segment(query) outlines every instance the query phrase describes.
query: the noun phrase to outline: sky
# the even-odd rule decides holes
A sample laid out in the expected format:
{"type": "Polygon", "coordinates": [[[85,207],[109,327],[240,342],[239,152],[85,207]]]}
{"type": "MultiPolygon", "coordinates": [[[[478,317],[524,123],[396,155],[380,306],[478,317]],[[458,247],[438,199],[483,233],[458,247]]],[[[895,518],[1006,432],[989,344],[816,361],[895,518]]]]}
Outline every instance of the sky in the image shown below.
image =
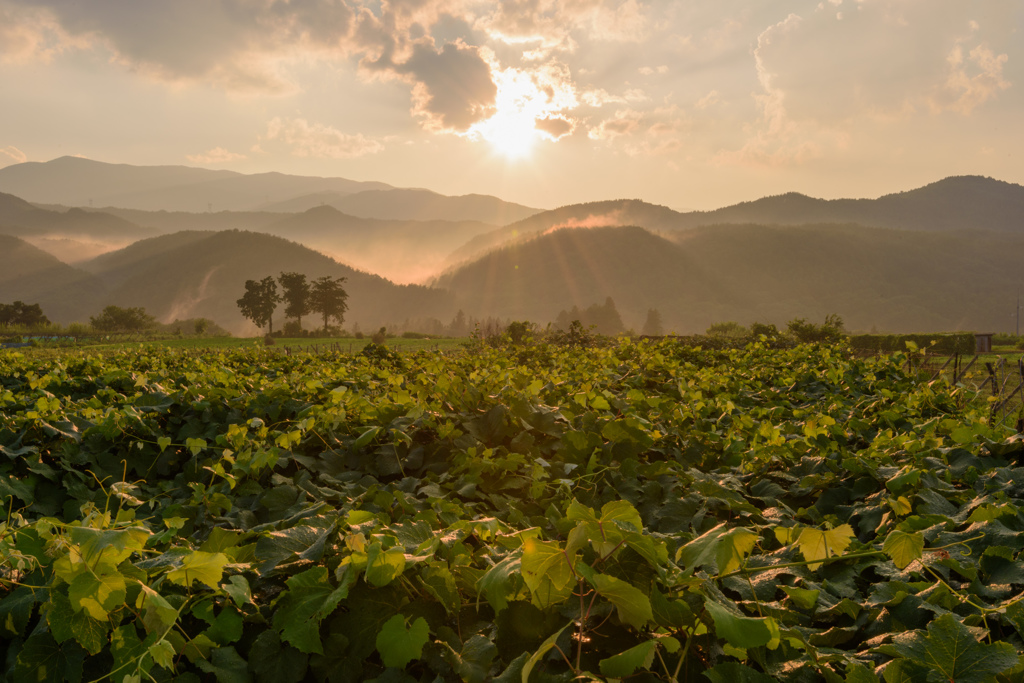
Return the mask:
{"type": "Polygon", "coordinates": [[[0,166],[77,155],[112,163],[189,165],[250,173],[271,171],[377,181],[453,194],[484,193],[542,209],[602,199],[637,198],[679,209],[709,209],[793,190],[821,198],[874,197],[921,186],[951,175],[977,174],[1024,185],[1024,0],[515,0],[0,0],[0,166]]]}

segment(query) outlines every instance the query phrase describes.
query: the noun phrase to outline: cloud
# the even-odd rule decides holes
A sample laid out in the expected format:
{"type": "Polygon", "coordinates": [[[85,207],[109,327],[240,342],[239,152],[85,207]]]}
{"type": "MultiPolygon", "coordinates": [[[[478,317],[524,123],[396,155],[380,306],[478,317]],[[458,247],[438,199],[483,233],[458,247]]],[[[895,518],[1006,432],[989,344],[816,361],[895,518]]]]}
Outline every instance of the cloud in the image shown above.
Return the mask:
{"type": "Polygon", "coordinates": [[[996,56],[987,45],[981,44],[971,50],[965,59],[961,45],[954,46],[948,57],[949,71],[947,80],[929,99],[932,110],[938,112],[948,109],[968,116],[977,107],[996,96],[999,91],[1008,89],[1011,84],[1003,77],[1003,68],[1008,59],[1006,54],[996,56]]]}
{"type": "Polygon", "coordinates": [[[639,42],[648,34],[650,22],[649,8],[636,0],[507,0],[500,3],[491,3],[494,10],[478,19],[478,23],[495,39],[510,44],[536,43],[544,50],[575,51],[578,38],[609,42],[639,42]]]}
{"type": "Polygon", "coordinates": [[[552,116],[535,120],[535,128],[547,134],[551,139],[556,140],[572,133],[575,128],[574,122],[566,118],[559,116],[552,116]]]}
{"type": "Polygon", "coordinates": [[[191,162],[201,164],[218,164],[248,158],[245,154],[231,152],[222,147],[215,147],[204,153],[193,155],[186,155],[186,159],[191,162]]]}
{"type": "Polygon", "coordinates": [[[493,113],[497,87],[492,78],[490,65],[479,49],[460,42],[446,44],[438,52],[428,40],[414,45],[409,59],[399,62],[386,58],[365,65],[369,69],[406,80],[412,84],[413,113],[423,118],[427,129],[454,132],[465,132],[476,122],[486,119],[493,113]]]}
{"type": "Polygon", "coordinates": [[[617,111],[613,117],[606,119],[590,129],[587,136],[594,140],[614,144],[631,156],[656,156],[676,152],[682,148],[682,138],[689,123],[681,110],[675,106],[666,106],[648,110],[626,109],[617,111]]]}
{"type": "Polygon", "coordinates": [[[141,74],[166,81],[198,81],[237,91],[283,92],[294,87],[281,72],[278,64],[301,53],[327,53],[344,54],[354,12],[343,0],[268,0],[264,2],[238,2],[234,0],[175,0],[171,2],[125,2],[121,0],[91,0],[85,3],[61,0],[1,0],[0,10],[18,17],[17,30],[43,36],[48,50],[104,48],[111,52],[115,61],[141,74]]]}
{"type": "Polygon", "coordinates": [[[25,163],[28,159],[26,154],[14,146],[8,146],[6,147],[0,147],[0,166],[10,165],[12,163],[25,163]]]}
{"type": "Polygon", "coordinates": [[[949,111],[968,116],[1012,86],[1003,72],[1009,57],[993,44],[1009,45],[1010,36],[1002,27],[1012,23],[1012,3],[988,3],[985,22],[976,21],[977,7],[952,0],[913,3],[894,0],[831,0],[801,14],[793,14],[761,31],[753,54],[759,87],[753,97],[760,115],[746,130],[746,140],[737,148],[719,153],[718,163],[761,164],[771,166],[801,164],[847,146],[852,135],[949,111]]]}
{"type": "Polygon", "coordinates": [[[359,135],[348,135],[332,127],[317,123],[311,124],[303,118],[287,119],[276,117],[268,123],[266,139],[272,141],[280,141],[291,147],[292,154],[299,157],[333,158],[337,159],[358,157],[379,152],[384,149],[383,142],[359,135]]]}

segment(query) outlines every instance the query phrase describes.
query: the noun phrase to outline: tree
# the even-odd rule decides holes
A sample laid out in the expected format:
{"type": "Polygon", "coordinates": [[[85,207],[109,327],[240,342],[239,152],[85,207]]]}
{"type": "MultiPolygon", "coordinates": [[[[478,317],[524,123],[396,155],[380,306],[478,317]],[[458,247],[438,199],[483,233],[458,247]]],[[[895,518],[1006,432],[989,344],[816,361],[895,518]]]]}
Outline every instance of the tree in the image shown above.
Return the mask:
{"type": "Polygon", "coordinates": [[[789,321],[787,328],[791,335],[801,342],[836,342],[844,337],[844,322],[838,314],[831,314],[825,317],[824,323],[819,326],[800,318],[789,321]]]}
{"type": "Polygon", "coordinates": [[[6,327],[12,325],[16,325],[28,327],[35,327],[50,324],[49,320],[43,313],[39,304],[26,304],[21,301],[15,301],[11,304],[0,304],[0,326],[6,327]]]}
{"type": "Polygon", "coordinates": [[[293,272],[286,273],[282,272],[278,279],[283,291],[282,298],[286,304],[285,317],[296,319],[300,330],[302,317],[312,313],[310,296],[311,290],[305,274],[293,272]]]}
{"type": "Polygon", "coordinates": [[[146,330],[154,326],[156,322],[154,317],[146,313],[145,309],[141,307],[124,308],[113,305],[106,306],[99,316],[90,317],[90,323],[94,329],[107,332],[134,332],[146,330]]]}
{"type": "Polygon", "coordinates": [[[272,317],[277,305],[282,300],[277,291],[277,286],[272,276],[268,276],[259,281],[247,280],[245,284],[246,291],[242,298],[238,299],[236,302],[243,316],[250,320],[258,327],[268,326],[268,334],[273,334],[273,328],[272,317]]]}
{"type": "Polygon", "coordinates": [[[662,316],[656,308],[650,308],[647,313],[647,317],[642,329],[641,334],[647,336],[662,336],[664,332],[662,316]]]}
{"type": "Polygon", "coordinates": [[[347,293],[342,286],[347,279],[343,277],[335,278],[324,276],[313,281],[310,294],[310,305],[311,311],[322,315],[324,323],[324,333],[328,331],[330,318],[335,318],[339,326],[343,323],[344,314],[347,310],[347,293]]]}

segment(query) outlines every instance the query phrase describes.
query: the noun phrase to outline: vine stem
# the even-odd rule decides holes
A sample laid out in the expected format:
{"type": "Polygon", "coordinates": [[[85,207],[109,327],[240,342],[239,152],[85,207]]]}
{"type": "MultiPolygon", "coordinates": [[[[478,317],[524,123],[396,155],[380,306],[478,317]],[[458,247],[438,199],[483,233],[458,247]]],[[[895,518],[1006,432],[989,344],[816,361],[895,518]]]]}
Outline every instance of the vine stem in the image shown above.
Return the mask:
{"type": "Polygon", "coordinates": [[[732,572],[711,577],[712,580],[719,580],[739,575],[773,570],[773,569],[815,565],[843,560],[880,556],[887,555],[882,551],[869,551],[860,553],[853,553],[845,555],[837,555],[825,558],[797,562],[783,563],[761,567],[748,567],[736,570],[732,572]]]}

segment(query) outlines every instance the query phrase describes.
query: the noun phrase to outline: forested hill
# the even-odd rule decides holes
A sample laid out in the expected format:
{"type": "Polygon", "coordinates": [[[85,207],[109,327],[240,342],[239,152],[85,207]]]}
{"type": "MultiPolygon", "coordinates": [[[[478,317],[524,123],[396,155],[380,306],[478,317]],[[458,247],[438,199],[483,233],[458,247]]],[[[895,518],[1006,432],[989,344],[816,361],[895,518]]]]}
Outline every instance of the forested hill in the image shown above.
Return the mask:
{"type": "Polygon", "coordinates": [[[88,319],[81,316],[85,312],[91,312],[104,291],[102,283],[92,275],[62,262],[50,254],[15,236],[0,234],[0,254],[2,258],[0,265],[0,303],[8,304],[18,300],[31,304],[38,303],[51,321],[63,323],[88,319]]]}
{"type": "MultiPolygon", "coordinates": [[[[0,248],[23,266],[0,277],[0,303],[18,299],[40,304],[53,322],[86,321],[106,305],[142,307],[162,321],[206,316],[235,333],[255,334],[255,330],[240,314],[235,301],[244,293],[244,281],[292,271],[306,274],[309,279],[325,275],[348,278],[345,287],[350,296],[346,324],[358,323],[365,329],[430,316],[448,320],[454,312],[448,292],[417,286],[395,285],[384,278],[350,268],[303,246],[272,235],[235,231],[178,233],[144,240],[84,263],[82,270],[72,268],[17,238],[1,237],[0,248]]],[[[283,308],[278,312],[277,325],[283,323],[283,308]]]]}
{"type": "Polygon", "coordinates": [[[1024,253],[1024,236],[987,232],[948,232],[926,233],[827,224],[804,226],[713,225],[662,238],[636,227],[561,230],[499,249],[438,279],[438,286],[450,288],[465,311],[544,322],[553,320],[560,310],[600,303],[611,295],[627,327],[639,329],[649,308],[658,308],[668,329],[683,333],[702,332],[712,323],[731,320],[746,324],[757,321],[782,325],[796,317],[823,319],[826,314],[839,313],[851,329],[913,332],[953,330],[998,331],[1013,330],[1016,287],[1024,284],[1019,275],[1019,254],[1024,253]]]}
{"type": "Polygon", "coordinates": [[[498,246],[531,237],[556,227],[637,225],[661,233],[690,230],[701,226],[726,224],[807,225],[831,223],[919,231],[982,230],[1024,234],[1024,186],[978,176],[961,176],[947,178],[917,189],[883,196],[876,199],[817,199],[794,192],[741,203],[711,211],[677,212],[669,208],[631,199],[576,204],[540,213],[473,239],[449,257],[449,265],[464,263],[498,246]]]}
{"type": "MultiPolygon", "coordinates": [[[[423,287],[396,285],[379,276],[356,270],[299,244],[270,235],[237,231],[211,233],[173,234],[139,242],[120,252],[106,255],[85,265],[108,286],[107,302],[123,306],[142,306],[160,319],[207,317],[235,332],[245,331],[249,327],[238,311],[236,300],[244,293],[244,281],[289,272],[305,273],[310,279],[326,275],[347,278],[345,287],[349,295],[348,323],[357,322],[367,329],[412,318],[431,316],[446,319],[454,313],[448,293],[423,287]]],[[[283,308],[278,323],[283,321],[283,308]]]]}

